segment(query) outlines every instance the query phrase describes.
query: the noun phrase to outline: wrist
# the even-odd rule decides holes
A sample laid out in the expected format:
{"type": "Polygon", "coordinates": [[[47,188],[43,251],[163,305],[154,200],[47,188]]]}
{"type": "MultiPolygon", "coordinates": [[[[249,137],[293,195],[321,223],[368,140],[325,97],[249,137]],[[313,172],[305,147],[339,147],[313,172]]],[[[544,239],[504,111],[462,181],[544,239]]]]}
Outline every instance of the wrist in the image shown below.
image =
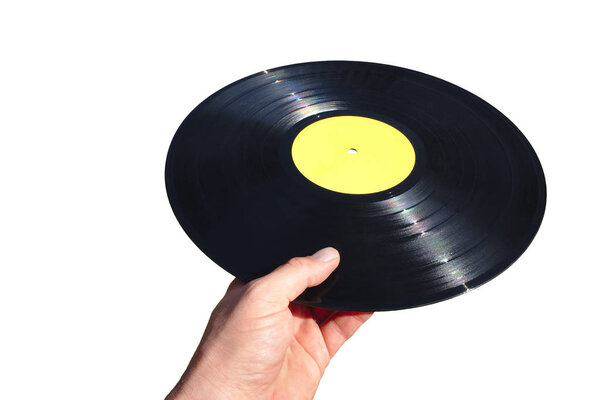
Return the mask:
{"type": "Polygon", "coordinates": [[[223,393],[214,382],[210,382],[210,378],[207,378],[200,375],[187,378],[187,379],[182,378],[182,379],[167,397],[166,400],[202,400],[206,399],[215,400],[229,400],[230,397],[223,393]]]}
{"type": "Polygon", "coordinates": [[[195,361],[193,360],[179,382],[165,400],[245,400],[244,393],[239,393],[235,388],[227,384],[226,378],[220,369],[211,365],[206,358],[198,355],[195,361]]]}

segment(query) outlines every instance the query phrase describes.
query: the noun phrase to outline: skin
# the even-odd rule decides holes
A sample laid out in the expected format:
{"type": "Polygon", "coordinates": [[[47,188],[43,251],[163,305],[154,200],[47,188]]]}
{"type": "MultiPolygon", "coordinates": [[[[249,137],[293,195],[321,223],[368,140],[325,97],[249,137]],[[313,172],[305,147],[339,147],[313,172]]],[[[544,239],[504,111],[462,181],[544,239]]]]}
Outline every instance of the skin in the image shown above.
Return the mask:
{"type": "Polygon", "coordinates": [[[339,312],[292,303],[306,288],[315,286],[323,282],[339,264],[339,254],[334,248],[325,248],[311,256],[294,258],[267,275],[245,284],[236,279],[232,282],[223,298],[214,310],[201,341],[187,369],[179,382],[168,396],[166,400],[195,400],[199,399],[230,400],[260,399],[277,400],[312,399],[325,370],[331,359],[341,346],[373,314],[361,312],[339,312]]]}

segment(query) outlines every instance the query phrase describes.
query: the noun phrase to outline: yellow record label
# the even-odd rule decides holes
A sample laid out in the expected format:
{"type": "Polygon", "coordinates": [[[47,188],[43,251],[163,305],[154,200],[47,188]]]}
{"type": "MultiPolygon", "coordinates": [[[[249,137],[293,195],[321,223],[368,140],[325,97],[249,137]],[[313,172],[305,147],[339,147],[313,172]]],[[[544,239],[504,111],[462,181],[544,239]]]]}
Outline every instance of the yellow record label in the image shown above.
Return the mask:
{"type": "Polygon", "coordinates": [[[293,162],[298,170],[309,180],[319,186],[337,192],[349,194],[367,194],[379,192],[395,186],[405,180],[414,168],[416,156],[413,146],[406,136],[390,125],[375,119],[357,116],[335,116],[316,121],[304,128],[294,139],[291,150],[293,162]]]}

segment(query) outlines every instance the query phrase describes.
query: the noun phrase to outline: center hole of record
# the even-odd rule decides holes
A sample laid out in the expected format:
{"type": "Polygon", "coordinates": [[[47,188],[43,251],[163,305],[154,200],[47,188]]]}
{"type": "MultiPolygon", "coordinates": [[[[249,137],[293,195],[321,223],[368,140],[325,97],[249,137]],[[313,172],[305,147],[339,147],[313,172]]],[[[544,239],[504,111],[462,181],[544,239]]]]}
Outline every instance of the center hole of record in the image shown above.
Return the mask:
{"type": "Polygon", "coordinates": [[[358,152],[356,148],[352,147],[350,147],[347,152],[349,153],[347,154],[353,155],[358,153],[356,152],[358,152]]]}

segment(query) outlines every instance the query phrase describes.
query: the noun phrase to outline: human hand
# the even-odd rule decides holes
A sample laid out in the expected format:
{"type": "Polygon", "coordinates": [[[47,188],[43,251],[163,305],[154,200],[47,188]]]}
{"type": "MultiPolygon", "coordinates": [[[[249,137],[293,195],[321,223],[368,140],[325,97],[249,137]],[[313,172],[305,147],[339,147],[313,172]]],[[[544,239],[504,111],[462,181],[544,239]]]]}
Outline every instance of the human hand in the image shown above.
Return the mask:
{"type": "Polygon", "coordinates": [[[245,284],[236,279],[232,282],[223,298],[213,312],[198,348],[181,380],[167,397],[168,400],[194,400],[199,399],[222,400],[268,399],[273,400],[312,399],[322,376],[330,360],[340,347],[372,314],[364,312],[338,312],[291,302],[307,288],[315,286],[323,282],[339,264],[339,254],[334,248],[325,248],[311,256],[292,259],[269,274],[245,284]]]}

